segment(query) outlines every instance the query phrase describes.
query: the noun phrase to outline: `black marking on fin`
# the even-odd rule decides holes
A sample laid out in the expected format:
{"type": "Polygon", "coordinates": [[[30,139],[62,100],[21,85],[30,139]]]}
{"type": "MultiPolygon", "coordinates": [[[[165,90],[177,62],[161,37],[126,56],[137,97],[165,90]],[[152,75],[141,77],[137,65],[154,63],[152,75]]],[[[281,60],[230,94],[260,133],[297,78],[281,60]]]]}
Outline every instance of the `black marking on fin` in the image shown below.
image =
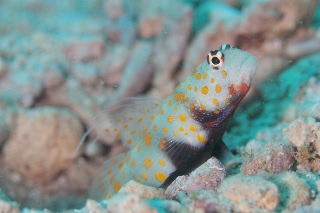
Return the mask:
{"type": "Polygon", "coordinates": [[[224,164],[225,164],[231,160],[234,156],[223,141],[221,140],[220,142],[216,144],[216,145],[212,151],[212,156],[216,157],[220,161],[224,164]]]}
{"type": "Polygon", "coordinates": [[[222,142],[222,137],[225,131],[226,125],[222,125],[217,128],[213,129],[206,128],[209,134],[208,137],[208,142],[203,147],[199,148],[193,147],[187,144],[180,141],[173,141],[167,140],[166,144],[170,145],[170,149],[163,149],[164,153],[165,152],[177,169],[176,171],[172,172],[166,180],[161,186],[161,187],[165,188],[175,180],[177,176],[185,175],[189,173],[206,161],[211,157],[216,146],[218,146],[218,149],[221,150],[219,147],[222,142]],[[181,150],[177,153],[176,150],[181,150]]]}

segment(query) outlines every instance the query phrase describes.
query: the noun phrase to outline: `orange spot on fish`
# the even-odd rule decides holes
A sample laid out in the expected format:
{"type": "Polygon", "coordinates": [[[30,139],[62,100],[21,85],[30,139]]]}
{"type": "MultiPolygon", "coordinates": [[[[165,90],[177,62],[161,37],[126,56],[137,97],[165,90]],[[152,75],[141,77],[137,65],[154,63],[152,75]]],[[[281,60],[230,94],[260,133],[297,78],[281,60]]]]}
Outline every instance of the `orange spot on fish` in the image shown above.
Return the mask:
{"type": "Polygon", "coordinates": [[[162,130],[165,134],[168,133],[168,128],[167,127],[163,127],[162,130]]]}
{"type": "Polygon", "coordinates": [[[224,69],[222,72],[222,76],[225,77],[227,77],[227,73],[224,69]]]}
{"type": "Polygon", "coordinates": [[[153,162],[153,160],[151,158],[147,157],[146,157],[143,162],[144,167],[147,169],[148,169],[152,166],[153,162]]]}
{"type": "Polygon", "coordinates": [[[229,93],[233,96],[235,96],[237,94],[236,89],[236,87],[233,83],[229,88],[229,93]]]}
{"type": "Polygon", "coordinates": [[[198,131],[197,130],[196,126],[192,125],[190,125],[189,129],[194,132],[198,131]]]}
{"type": "Polygon", "coordinates": [[[206,79],[207,75],[207,73],[204,73],[203,78],[204,79],[206,79]]]}
{"type": "Polygon", "coordinates": [[[207,86],[204,86],[201,91],[202,93],[202,94],[206,95],[207,94],[209,90],[207,86]]]}
{"type": "Polygon", "coordinates": [[[159,165],[163,167],[166,165],[165,160],[164,159],[160,159],[159,161],[159,165]]]}
{"type": "Polygon", "coordinates": [[[217,93],[220,93],[222,89],[221,85],[217,84],[215,89],[217,93]]]}
{"type": "Polygon", "coordinates": [[[152,135],[153,134],[147,134],[144,139],[144,141],[147,147],[149,147],[151,145],[152,135]]]}
{"type": "Polygon", "coordinates": [[[169,123],[173,123],[174,121],[174,115],[170,114],[169,114],[167,118],[167,120],[169,123]]]}
{"type": "Polygon", "coordinates": [[[186,93],[182,92],[180,94],[180,98],[183,102],[185,95],[185,94],[186,93]]]}
{"type": "Polygon", "coordinates": [[[174,130],[173,133],[175,137],[178,137],[179,136],[179,132],[176,130],[174,130]]]}
{"type": "Polygon", "coordinates": [[[197,92],[197,86],[194,86],[194,92],[197,92]]]}
{"type": "Polygon", "coordinates": [[[156,172],[155,176],[158,181],[160,182],[164,182],[167,178],[167,177],[163,172],[159,171],[157,172],[156,172]]]}
{"type": "Polygon", "coordinates": [[[179,118],[181,122],[185,122],[186,120],[186,115],[185,114],[181,114],[180,113],[179,118]]]}
{"type": "Polygon", "coordinates": [[[124,162],[120,162],[122,163],[119,163],[118,168],[122,168],[124,164],[124,162]]]}
{"type": "Polygon", "coordinates": [[[240,86],[240,92],[241,94],[245,94],[249,89],[249,87],[244,83],[243,82],[240,86]]]}
{"type": "Polygon", "coordinates": [[[122,183],[118,182],[114,185],[114,192],[116,193],[120,190],[121,186],[121,184],[122,183]]]}
{"type": "Polygon", "coordinates": [[[217,99],[215,97],[212,101],[213,104],[217,106],[218,106],[219,103],[217,99]]]}
{"type": "Polygon", "coordinates": [[[178,97],[179,97],[178,93],[175,93],[174,96],[174,100],[178,101],[178,97]]]}
{"type": "Polygon", "coordinates": [[[153,126],[153,131],[156,132],[157,130],[157,125],[155,123],[153,126]]]}
{"type": "Polygon", "coordinates": [[[159,145],[160,150],[164,150],[166,147],[166,139],[165,138],[161,138],[159,145]]]}
{"type": "Polygon", "coordinates": [[[194,108],[194,104],[190,104],[189,108],[192,110],[194,110],[195,106],[194,108]]]}
{"type": "Polygon", "coordinates": [[[199,134],[198,135],[198,140],[203,143],[206,142],[207,142],[207,140],[203,135],[199,134]]]}
{"type": "Polygon", "coordinates": [[[142,177],[146,182],[148,179],[148,174],[146,173],[142,173],[141,175],[141,179],[142,177]]]}

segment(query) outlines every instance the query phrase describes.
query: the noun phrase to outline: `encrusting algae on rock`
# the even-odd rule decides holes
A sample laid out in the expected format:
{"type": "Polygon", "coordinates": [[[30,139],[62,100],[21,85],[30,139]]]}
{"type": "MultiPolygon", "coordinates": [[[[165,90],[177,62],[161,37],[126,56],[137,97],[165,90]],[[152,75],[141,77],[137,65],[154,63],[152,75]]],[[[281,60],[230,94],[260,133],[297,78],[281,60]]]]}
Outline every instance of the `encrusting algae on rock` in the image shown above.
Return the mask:
{"type": "Polygon", "coordinates": [[[126,182],[133,180],[153,187],[166,187],[178,176],[188,173],[203,163],[213,155],[223,162],[230,155],[222,139],[228,121],[249,89],[257,66],[257,61],[250,53],[236,48],[228,44],[224,44],[217,50],[209,51],[205,61],[180,83],[176,89],[166,100],[146,99],[130,99],[131,103],[120,107],[119,111],[111,115],[114,121],[111,128],[105,129],[105,133],[109,133],[122,141],[126,145],[130,147],[130,151],[118,155],[106,161],[98,172],[91,191],[91,196],[97,200],[108,198],[119,191],[126,182]]]}

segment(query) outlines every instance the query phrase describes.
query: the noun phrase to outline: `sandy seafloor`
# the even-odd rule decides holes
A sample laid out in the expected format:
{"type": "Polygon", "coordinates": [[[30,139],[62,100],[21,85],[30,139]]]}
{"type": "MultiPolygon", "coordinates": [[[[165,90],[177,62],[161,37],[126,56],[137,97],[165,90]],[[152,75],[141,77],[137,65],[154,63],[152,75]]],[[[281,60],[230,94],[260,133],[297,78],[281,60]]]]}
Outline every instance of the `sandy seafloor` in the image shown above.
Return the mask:
{"type": "Polygon", "coordinates": [[[261,0],[257,1],[231,0],[151,0],[70,0],[66,1],[32,0],[0,0],[0,198],[0,212],[209,212],[320,212],[320,3],[316,0],[261,0]],[[88,192],[96,172],[105,160],[127,149],[121,145],[121,135],[105,132],[106,127],[111,128],[107,111],[121,106],[123,98],[136,97],[165,99],[186,75],[204,60],[209,50],[216,49],[223,43],[228,43],[250,52],[257,58],[259,65],[251,89],[230,121],[223,139],[235,156],[223,165],[213,157],[189,175],[181,176],[165,190],[149,187],[132,182],[120,189],[121,193],[100,202],[88,198],[88,192]],[[83,134],[93,128],[78,151],[74,154],[83,134]]]}

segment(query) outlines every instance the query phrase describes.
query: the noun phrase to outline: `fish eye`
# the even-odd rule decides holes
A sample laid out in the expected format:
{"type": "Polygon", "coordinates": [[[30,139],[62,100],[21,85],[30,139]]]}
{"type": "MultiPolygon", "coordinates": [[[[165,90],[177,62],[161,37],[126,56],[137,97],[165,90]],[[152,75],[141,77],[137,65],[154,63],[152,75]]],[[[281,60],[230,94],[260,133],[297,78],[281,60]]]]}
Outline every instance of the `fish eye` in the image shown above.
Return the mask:
{"type": "Polygon", "coordinates": [[[236,48],[235,46],[228,44],[222,44],[219,49],[220,50],[224,50],[236,48]]]}
{"type": "Polygon", "coordinates": [[[224,63],[224,56],[222,52],[218,50],[213,50],[215,51],[210,51],[207,56],[207,61],[210,66],[214,69],[219,69],[224,63]]]}

